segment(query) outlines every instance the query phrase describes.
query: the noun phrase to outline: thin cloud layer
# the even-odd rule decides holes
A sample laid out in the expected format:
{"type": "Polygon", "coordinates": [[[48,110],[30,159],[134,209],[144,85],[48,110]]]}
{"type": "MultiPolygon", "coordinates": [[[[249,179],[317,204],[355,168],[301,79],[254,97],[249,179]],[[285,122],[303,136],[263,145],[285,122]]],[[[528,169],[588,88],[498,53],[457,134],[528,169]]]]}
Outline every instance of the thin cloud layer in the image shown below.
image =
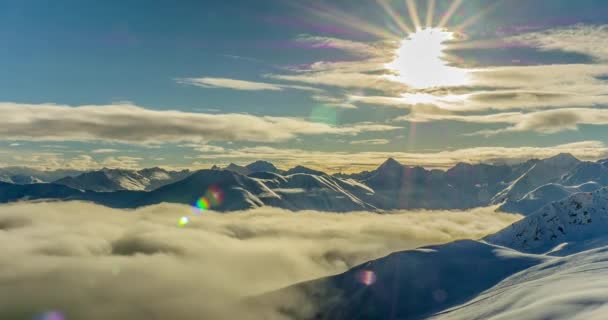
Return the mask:
{"type": "Polygon", "coordinates": [[[278,84],[274,84],[262,82],[257,82],[233,79],[225,78],[218,78],[205,77],[201,78],[179,78],[175,81],[181,84],[196,86],[204,88],[221,88],[246,91],[262,91],[266,90],[273,91],[281,91],[285,89],[294,89],[308,91],[320,91],[317,89],[312,87],[278,84]]]}
{"type": "MultiPolygon", "coordinates": [[[[448,211],[402,212],[381,216],[368,213],[337,214],[310,212],[293,213],[271,208],[225,214],[207,213],[201,216],[193,216],[189,207],[165,204],[132,211],[117,210],[79,202],[57,203],[23,203],[0,206],[0,244],[3,254],[0,258],[0,319],[30,319],[38,314],[54,310],[65,314],[68,319],[235,319],[284,319],[274,312],[281,305],[272,305],[262,310],[254,310],[239,305],[241,299],[306,280],[341,272],[352,266],[393,251],[466,238],[478,238],[498,230],[518,220],[520,216],[493,212],[495,207],[476,209],[466,212],[448,211]],[[177,227],[180,216],[190,216],[190,222],[184,227],[177,227]]],[[[304,307],[307,301],[299,301],[304,307]]]]}
{"type": "Polygon", "coordinates": [[[492,130],[484,130],[473,134],[491,135],[508,132],[516,132],[531,131],[549,134],[569,130],[577,130],[579,125],[608,125],[608,109],[574,108],[563,108],[565,109],[546,110],[542,111],[525,113],[521,112],[501,113],[482,115],[429,114],[419,113],[413,113],[408,115],[396,119],[414,122],[445,121],[453,121],[486,124],[510,124],[513,125],[502,129],[492,130]]]}
{"type": "Polygon", "coordinates": [[[73,107],[63,105],[43,104],[35,105],[11,103],[0,103],[0,138],[12,140],[59,141],[105,141],[138,144],[154,144],[189,141],[194,142],[218,140],[264,142],[281,142],[303,135],[320,135],[324,134],[355,135],[364,132],[391,131],[399,128],[389,125],[363,123],[347,126],[337,127],[295,118],[245,115],[246,114],[210,114],[175,111],[162,111],[152,110],[128,104],[107,105],[103,106],[96,105],[73,107]]]}
{"type": "Polygon", "coordinates": [[[538,48],[544,50],[557,50],[584,54],[593,57],[596,61],[603,62],[608,62],[608,25],[592,25],[578,24],[573,26],[567,27],[554,28],[542,31],[528,33],[512,37],[506,40],[538,48]]]}
{"type": "Polygon", "coordinates": [[[386,139],[370,139],[368,140],[355,140],[350,142],[350,144],[357,145],[384,145],[390,143],[390,141],[386,139]]]}
{"type": "Polygon", "coordinates": [[[367,57],[382,57],[386,51],[387,43],[367,43],[332,37],[317,36],[309,35],[300,35],[295,41],[311,48],[326,49],[335,49],[347,52],[356,55],[367,57]]]}

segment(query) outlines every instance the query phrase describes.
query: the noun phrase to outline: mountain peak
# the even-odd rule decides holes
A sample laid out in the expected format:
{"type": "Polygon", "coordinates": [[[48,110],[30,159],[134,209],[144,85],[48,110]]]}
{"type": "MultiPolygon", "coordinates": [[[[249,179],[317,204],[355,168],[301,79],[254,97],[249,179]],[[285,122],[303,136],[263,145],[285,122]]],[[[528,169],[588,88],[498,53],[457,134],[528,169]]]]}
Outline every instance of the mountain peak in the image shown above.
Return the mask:
{"type": "Polygon", "coordinates": [[[227,167],[223,168],[226,170],[241,174],[242,175],[248,175],[250,172],[250,170],[246,167],[241,166],[233,163],[230,163],[227,167]]]}
{"type": "Polygon", "coordinates": [[[268,172],[277,173],[279,170],[271,163],[267,161],[259,160],[244,166],[252,172],[268,172]]]}
{"type": "Polygon", "coordinates": [[[399,162],[393,158],[388,158],[386,161],[379,166],[378,170],[389,170],[402,169],[403,167],[403,165],[399,162]]]}
{"type": "Polygon", "coordinates": [[[544,162],[556,165],[567,165],[579,162],[579,160],[571,154],[569,153],[560,153],[552,157],[545,159],[544,162]]]}

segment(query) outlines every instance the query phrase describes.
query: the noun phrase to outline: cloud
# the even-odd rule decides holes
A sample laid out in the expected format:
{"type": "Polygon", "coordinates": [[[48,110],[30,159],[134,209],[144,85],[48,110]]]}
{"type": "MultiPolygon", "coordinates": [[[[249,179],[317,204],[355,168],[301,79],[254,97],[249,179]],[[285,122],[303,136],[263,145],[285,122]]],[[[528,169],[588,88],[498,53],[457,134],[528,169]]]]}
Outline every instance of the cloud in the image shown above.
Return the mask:
{"type": "Polygon", "coordinates": [[[297,72],[314,72],[329,71],[345,73],[355,73],[359,72],[366,73],[384,73],[388,72],[385,67],[385,64],[390,60],[385,58],[375,58],[371,59],[348,61],[318,61],[307,65],[291,66],[286,68],[287,70],[297,72]]]}
{"type": "Polygon", "coordinates": [[[547,158],[562,153],[570,153],[582,160],[596,160],[608,157],[608,147],[602,141],[581,141],[579,142],[543,147],[525,146],[517,147],[475,147],[435,152],[414,153],[402,152],[352,152],[334,151],[330,152],[298,149],[282,149],[270,147],[252,147],[230,150],[222,154],[206,154],[197,156],[204,164],[209,165],[218,160],[235,161],[248,161],[260,159],[264,159],[284,167],[292,167],[296,165],[303,165],[326,172],[355,172],[374,169],[391,156],[406,165],[445,169],[449,168],[460,162],[477,163],[518,163],[534,158],[547,158]]]}
{"type": "Polygon", "coordinates": [[[278,80],[294,82],[317,85],[321,85],[342,88],[376,90],[389,93],[395,93],[407,91],[408,86],[400,82],[389,79],[381,75],[365,73],[349,72],[342,72],[331,70],[333,71],[313,72],[307,72],[307,73],[283,75],[279,74],[269,74],[265,77],[278,80]]]}
{"type": "Polygon", "coordinates": [[[113,153],[119,152],[119,150],[115,149],[110,149],[107,148],[103,149],[95,149],[91,151],[91,153],[96,154],[113,153]]]}
{"type": "Polygon", "coordinates": [[[324,106],[331,107],[349,109],[355,109],[358,107],[357,106],[353,104],[346,98],[335,97],[323,95],[313,95],[311,98],[316,101],[322,102],[324,106]]]}
{"type": "Polygon", "coordinates": [[[116,157],[108,157],[103,160],[100,164],[104,167],[116,168],[129,169],[133,169],[140,168],[139,162],[145,159],[137,157],[121,156],[116,157]]]}
{"type": "MultiPolygon", "coordinates": [[[[105,167],[109,168],[130,169],[137,169],[141,168],[140,163],[144,158],[125,156],[113,156],[100,159],[96,159],[87,154],[70,155],[57,152],[38,152],[30,150],[11,154],[12,161],[9,164],[13,166],[26,167],[45,171],[48,170],[75,170],[79,171],[92,170],[97,170],[105,167]]],[[[5,158],[9,159],[9,155],[5,158]]]]}
{"type": "Polygon", "coordinates": [[[350,142],[350,144],[355,145],[384,145],[389,143],[390,141],[386,139],[370,139],[368,140],[355,140],[350,142]]]}
{"type": "Polygon", "coordinates": [[[307,45],[311,48],[324,49],[335,49],[340,50],[357,55],[367,57],[382,57],[390,47],[390,43],[384,42],[367,43],[331,37],[307,35],[301,35],[296,38],[296,42],[307,45]]]}
{"type": "MultiPolygon", "coordinates": [[[[302,281],[337,273],[370,259],[383,256],[395,250],[411,249],[423,245],[441,243],[462,238],[478,238],[498,230],[518,220],[520,216],[493,212],[495,207],[476,209],[467,212],[441,211],[401,212],[383,215],[364,213],[338,214],[310,212],[293,213],[271,208],[227,214],[207,213],[201,216],[191,216],[190,222],[183,228],[176,226],[180,216],[191,215],[190,207],[166,204],[134,210],[118,210],[80,202],[24,203],[0,206],[0,248],[4,254],[0,258],[0,319],[32,319],[38,314],[52,309],[65,314],[68,319],[262,319],[281,319],[274,312],[281,305],[269,305],[262,309],[252,309],[239,304],[242,298],[273,290],[302,281]]],[[[294,297],[285,296],[286,302],[294,297]]]]}
{"type": "Polygon", "coordinates": [[[194,150],[201,152],[216,153],[218,153],[225,152],[225,148],[219,146],[207,145],[202,145],[194,148],[194,150]]]}
{"type": "Polygon", "coordinates": [[[590,56],[599,62],[608,62],[608,25],[592,25],[578,24],[571,26],[550,29],[542,31],[527,33],[511,37],[505,40],[533,47],[548,51],[553,50],[578,53],[590,56]]]}
{"type": "Polygon", "coordinates": [[[410,90],[395,94],[373,96],[359,95],[350,95],[349,100],[354,103],[361,103],[406,109],[412,109],[420,105],[434,106],[435,111],[450,112],[473,112],[499,110],[521,110],[603,106],[608,105],[608,89],[602,77],[608,73],[608,65],[596,65],[571,64],[567,65],[551,65],[496,67],[470,70],[471,83],[466,86],[442,87],[420,90],[410,90]]]}
{"type": "Polygon", "coordinates": [[[321,91],[313,87],[275,84],[260,82],[256,82],[224,78],[216,78],[204,77],[202,78],[179,78],[175,80],[180,84],[191,85],[206,88],[221,88],[245,91],[281,91],[285,89],[294,89],[308,91],[321,91]]]}
{"type": "Polygon", "coordinates": [[[325,86],[346,89],[360,89],[375,90],[387,93],[399,93],[407,90],[409,86],[384,76],[394,72],[387,69],[386,64],[393,60],[399,43],[394,41],[359,42],[351,40],[320,36],[302,35],[296,39],[296,42],[307,45],[311,48],[322,49],[328,48],[341,50],[354,55],[359,58],[348,60],[317,61],[312,63],[286,67],[290,74],[265,74],[266,78],[283,81],[325,86]]]}
{"type": "Polygon", "coordinates": [[[501,113],[482,115],[429,114],[419,113],[413,113],[396,119],[417,122],[440,121],[454,121],[485,124],[512,124],[512,126],[495,130],[484,130],[475,134],[489,135],[508,132],[519,132],[530,131],[548,134],[571,130],[577,130],[579,125],[608,125],[608,109],[572,108],[547,110],[525,113],[521,112],[501,113]]]}
{"type": "Polygon", "coordinates": [[[0,118],[0,138],[18,140],[51,141],[105,141],[135,144],[158,144],[172,142],[195,142],[220,140],[229,141],[276,142],[284,141],[303,135],[321,135],[325,134],[348,135],[356,135],[363,132],[388,131],[400,129],[394,126],[365,123],[354,124],[347,126],[332,126],[327,124],[312,122],[296,118],[244,115],[246,114],[209,114],[178,111],[162,111],[146,109],[130,104],[102,105],[93,105],[73,107],[64,105],[44,104],[36,104],[0,103],[0,111],[4,116],[0,118]]]}

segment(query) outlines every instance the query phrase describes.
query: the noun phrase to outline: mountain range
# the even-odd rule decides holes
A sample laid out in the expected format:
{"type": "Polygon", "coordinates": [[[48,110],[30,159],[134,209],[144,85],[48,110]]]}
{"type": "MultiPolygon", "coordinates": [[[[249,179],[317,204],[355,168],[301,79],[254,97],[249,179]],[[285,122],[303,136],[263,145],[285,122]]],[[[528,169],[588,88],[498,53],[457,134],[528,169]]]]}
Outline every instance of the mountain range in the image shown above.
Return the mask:
{"type": "Polygon", "coordinates": [[[103,192],[110,192],[124,190],[151,191],[168,184],[176,182],[192,174],[189,170],[177,171],[169,171],[156,167],[135,171],[136,170],[109,169],[105,168],[98,171],[85,172],[75,176],[68,176],[54,181],[54,183],[64,185],[76,189],[103,192]]]}
{"type": "Polygon", "coordinates": [[[535,159],[514,165],[470,164],[460,163],[445,171],[406,166],[391,158],[374,170],[352,174],[329,174],[301,166],[286,170],[279,169],[269,162],[257,161],[245,166],[231,164],[224,168],[214,166],[211,170],[187,171],[171,171],[160,168],[152,168],[140,170],[106,169],[86,172],[62,171],[50,172],[0,167],[0,203],[29,199],[87,200],[114,207],[134,207],[162,202],[193,204],[212,186],[220,189],[229,196],[211,209],[222,211],[268,206],[273,206],[295,210],[347,211],[358,210],[435,209],[462,209],[491,205],[501,205],[500,210],[527,215],[550,203],[580,192],[591,192],[608,185],[608,162],[604,160],[595,162],[581,161],[569,154],[560,154],[546,159],[535,159]],[[43,192],[61,184],[61,192],[43,192]]]}

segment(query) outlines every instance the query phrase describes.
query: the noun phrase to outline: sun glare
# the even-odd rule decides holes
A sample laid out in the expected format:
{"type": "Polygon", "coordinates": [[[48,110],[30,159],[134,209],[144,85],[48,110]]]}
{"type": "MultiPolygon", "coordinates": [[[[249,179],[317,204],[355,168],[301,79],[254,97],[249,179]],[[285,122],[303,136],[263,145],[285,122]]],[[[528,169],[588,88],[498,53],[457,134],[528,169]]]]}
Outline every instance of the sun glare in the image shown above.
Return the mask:
{"type": "Polygon", "coordinates": [[[395,72],[396,76],[391,76],[404,83],[416,88],[426,88],[440,86],[454,86],[466,84],[468,76],[466,70],[450,66],[444,58],[445,42],[454,39],[454,33],[438,28],[425,28],[411,34],[401,42],[394,61],[387,65],[387,68],[395,72]]]}

